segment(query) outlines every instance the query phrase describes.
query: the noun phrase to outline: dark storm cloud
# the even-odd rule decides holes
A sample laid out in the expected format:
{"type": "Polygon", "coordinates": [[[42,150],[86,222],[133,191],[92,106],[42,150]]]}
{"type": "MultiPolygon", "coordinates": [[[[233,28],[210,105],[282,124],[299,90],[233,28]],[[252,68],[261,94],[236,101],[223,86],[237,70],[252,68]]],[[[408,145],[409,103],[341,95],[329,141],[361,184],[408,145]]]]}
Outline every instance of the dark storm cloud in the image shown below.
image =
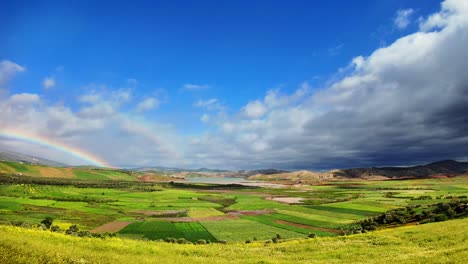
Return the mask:
{"type": "MultiPolygon", "coordinates": [[[[420,22],[421,31],[403,37],[386,47],[377,50],[367,57],[356,57],[348,68],[347,76],[299,102],[295,101],[277,108],[271,106],[271,101],[255,102],[265,109],[264,117],[253,120],[239,118],[230,121],[229,131],[210,137],[198,147],[206,147],[215,136],[219,137],[218,148],[211,148],[213,155],[205,156],[203,160],[215,165],[223,163],[243,167],[253,167],[307,168],[324,169],[342,167],[401,165],[429,162],[442,159],[468,157],[468,75],[466,71],[468,67],[468,21],[467,2],[451,0],[444,3],[441,11],[420,22]],[[239,150],[240,155],[226,149],[239,150]],[[251,133],[256,136],[241,137],[251,133]]],[[[281,96],[276,96],[275,100],[281,100],[281,96]]]]}

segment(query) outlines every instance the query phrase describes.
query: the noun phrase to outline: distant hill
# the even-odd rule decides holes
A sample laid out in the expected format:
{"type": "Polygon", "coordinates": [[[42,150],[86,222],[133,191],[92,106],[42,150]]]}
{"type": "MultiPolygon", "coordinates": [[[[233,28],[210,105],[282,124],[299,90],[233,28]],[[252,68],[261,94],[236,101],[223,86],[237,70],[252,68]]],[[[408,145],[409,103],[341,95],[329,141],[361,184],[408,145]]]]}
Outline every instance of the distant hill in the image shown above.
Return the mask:
{"type": "Polygon", "coordinates": [[[153,172],[139,172],[120,169],[100,168],[84,166],[72,167],[58,167],[27,163],[20,161],[19,162],[13,161],[0,161],[0,177],[9,175],[29,177],[59,178],[64,179],[70,179],[94,181],[142,181],[146,182],[167,181],[171,180],[172,178],[153,172]]]}
{"type": "Polygon", "coordinates": [[[355,168],[335,170],[327,173],[339,176],[349,178],[360,178],[374,176],[380,176],[390,178],[399,178],[408,177],[415,178],[439,175],[447,175],[447,176],[464,174],[468,174],[468,162],[460,162],[452,160],[444,160],[422,165],[407,167],[383,167],[361,168],[355,168]]]}
{"type": "Polygon", "coordinates": [[[52,166],[60,167],[67,166],[67,164],[62,163],[42,158],[25,154],[15,152],[6,150],[0,150],[0,161],[22,162],[24,163],[41,165],[52,166]]]}
{"type": "Polygon", "coordinates": [[[198,169],[188,169],[172,167],[154,166],[150,167],[143,167],[132,169],[140,172],[156,172],[167,175],[172,175],[179,178],[192,177],[247,177],[258,174],[270,174],[283,173],[288,171],[283,170],[273,169],[245,170],[233,170],[233,171],[217,169],[202,168],[198,169]]]}
{"type": "Polygon", "coordinates": [[[250,176],[249,179],[254,180],[281,181],[300,183],[307,183],[337,179],[349,178],[370,179],[390,179],[413,178],[421,178],[443,176],[454,176],[468,174],[468,162],[460,162],[452,160],[444,160],[423,165],[404,167],[381,167],[359,168],[340,169],[323,172],[316,172],[307,170],[269,174],[260,173],[250,176]]]}

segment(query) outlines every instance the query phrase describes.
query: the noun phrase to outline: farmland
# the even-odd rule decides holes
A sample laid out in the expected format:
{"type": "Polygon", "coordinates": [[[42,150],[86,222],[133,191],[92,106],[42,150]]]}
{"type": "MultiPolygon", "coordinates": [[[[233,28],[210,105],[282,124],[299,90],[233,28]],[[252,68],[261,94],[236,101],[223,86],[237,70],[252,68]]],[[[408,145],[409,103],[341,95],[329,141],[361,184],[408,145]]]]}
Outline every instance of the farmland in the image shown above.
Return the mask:
{"type": "MultiPolygon", "coordinates": [[[[320,237],[333,237],[342,234],[350,225],[393,209],[415,206],[420,206],[422,210],[429,205],[459,200],[468,195],[468,176],[437,179],[427,179],[391,181],[375,181],[353,180],[331,182],[321,185],[286,186],[282,188],[266,188],[196,183],[164,183],[129,181],[124,184],[109,185],[98,176],[97,178],[73,180],[65,184],[57,178],[43,183],[19,182],[4,182],[0,186],[0,221],[5,224],[21,225],[27,227],[37,226],[45,217],[51,217],[56,225],[63,231],[72,225],[77,225],[80,230],[89,230],[95,233],[111,232],[125,239],[152,240],[183,239],[190,242],[228,242],[265,241],[277,236],[284,240],[301,239],[313,234],[320,237]],[[276,201],[272,198],[289,198],[300,198],[301,203],[291,204],[276,201]]],[[[24,179],[36,179],[32,175],[24,179]]]]}

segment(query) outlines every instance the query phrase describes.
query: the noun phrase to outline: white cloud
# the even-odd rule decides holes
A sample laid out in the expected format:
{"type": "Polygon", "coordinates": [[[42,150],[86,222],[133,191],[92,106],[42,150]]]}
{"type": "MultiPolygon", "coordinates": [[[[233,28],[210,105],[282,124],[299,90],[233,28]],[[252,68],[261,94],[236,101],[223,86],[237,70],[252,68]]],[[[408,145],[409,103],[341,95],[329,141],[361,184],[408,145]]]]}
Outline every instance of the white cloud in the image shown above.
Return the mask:
{"type": "Polygon", "coordinates": [[[256,101],[250,102],[245,106],[243,110],[245,115],[250,118],[258,118],[262,116],[266,113],[267,109],[262,102],[261,102],[257,100],[256,101]]]}
{"type": "Polygon", "coordinates": [[[210,120],[210,116],[208,114],[204,114],[200,117],[200,121],[202,121],[204,123],[208,123],[210,120]]]}
{"type": "Polygon", "coordinates": [[[396,14],[396,16],[394,20],[394,24],[397,28],[401,29],[405,29],[410,23],[410,18],[414,11],[414,10],[410,8],[408,9],[398,10],[396,14]]]}
{"type": "Polygon", "coordinates": [[[194,91],[205,90],[210,88],[210,86],[205,84],[202,85],[198,84],[185,84],[184,86],[183,84],[182,90],[190,91],[194,91]]]}
{"type": "Polygon", "coordinates": [[[4,60],[0,62],[0,86],[4,85],[5,84],[17,73],[25,71],[25,68],[11,61],[7,60],[4,60]]]}
{"type": "Polygon", "coordinates": [[[200,108],[204,108],[208,110],[216,110],[221,111],[225,109],[225,106],[216,98],[210,98],[212,99],[203,100],[199,100],[192,106],[200,108]]]}
{"type": "Polygon", "coordinates": [[[151,97],[147,98],[146,98],[139,103],[138,104],[136,108],[138,112],[144,112],[159,107],[160,102],[159,101],[158,99],[151,97]]]}
{"type": "Polygon", "coordinates": [[[10,97],[9,102],[11,104],[33,104],[38,103],[40,102],[40,98],[39,95],[35,94],[25,93],[21,93],[19,94],[15,94],[10,97]]]}
{"type": "MultiPolygon", "coordinates": [[[[94,93],[83,95],[77,109],[72,109],[60,103],[47,100],[42,101],[38,94],[19,93],[4,97],[0,97],[0,131],[22,131],[32,134],[40,135],[53,141],[61,142],[101,157],[115,165],[152,165],[156,162],[163,165],[170,164],[183,164],[175,149],[183,149],[174,137],[175,133],[170,126],[151,122],[138,114],[125,112],[121,107],[121,101],[129,97],[124,93],[112,91],[106,94],[100,94],[94,93]]],[[[53,159],[72,164],[84,164],[82,160],[46,147],[40,147],[6,137],[0,137],[0,148],[5,146],[16,151],[53,159]]]]}
{"type": "Polygon", "coordinates": [[[48,77],[43,80],[42,84],[45,89],[49,89],[54,87],[55,85],[55,79],[52,77],[48,77]]]}
{"type": "Polygon", "coordinates": [[[132,93],[130,89],[120,88],[122,89],[109,89],[108,87],[101,85],[96,85],[92,84],[88,86],[82,88],[85,90],[89,90],[90,91],[78,97],[78,101],[82,103],[97,104],[105,101],[113,105],[120,106],[129,102],[132,100],[132,93]]]}

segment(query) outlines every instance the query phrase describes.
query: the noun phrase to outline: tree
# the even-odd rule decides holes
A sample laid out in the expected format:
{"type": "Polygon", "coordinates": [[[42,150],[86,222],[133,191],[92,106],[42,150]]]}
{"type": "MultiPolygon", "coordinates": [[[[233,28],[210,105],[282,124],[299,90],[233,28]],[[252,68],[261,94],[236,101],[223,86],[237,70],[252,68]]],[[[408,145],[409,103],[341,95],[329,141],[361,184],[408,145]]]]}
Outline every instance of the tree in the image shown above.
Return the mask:
{"type": "Polygon", "coordinates": [[[53,219],[51,217],[47,216],[46,218],[45,216],[45,219],[41,221],[41,224],[45,224],[43,225],[48,229],[49,229],[53,222],[53,219]]]}

